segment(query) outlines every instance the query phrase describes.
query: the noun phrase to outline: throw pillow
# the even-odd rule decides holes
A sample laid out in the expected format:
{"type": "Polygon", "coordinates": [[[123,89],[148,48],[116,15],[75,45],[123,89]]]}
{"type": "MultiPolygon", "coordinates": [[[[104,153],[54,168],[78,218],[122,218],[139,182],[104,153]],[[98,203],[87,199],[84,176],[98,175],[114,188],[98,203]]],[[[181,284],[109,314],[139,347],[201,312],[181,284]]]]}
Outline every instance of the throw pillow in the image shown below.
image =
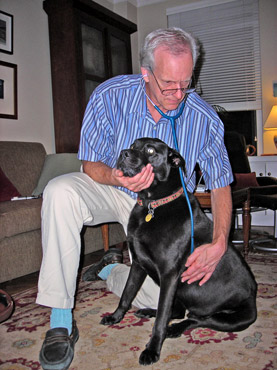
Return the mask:
{"type": "Polygon", "coordinates": [[[15,187],[10,181],[5,174],[1,168],[0,166],[0,202],[9,201],[10,201],[12,197],[19,196],[21,195],[15,187]]]}
{"type": "Polygon", "coordinates": [[[259,185],[256,178],[256,173],[254,172],[250,172],[252,173],[235,173],[234,175],[234,179],[235,179],[232,185],[232,189],[234,190],[238,190],[244,188],[251,187],[255,187],[259,186],[259,185]]]}
{"type": "Polygon", "coordinates": [[[81,161],[77,157],[77,153],[60,153],[58,154],[50,154],[46,156],[44,164],[38,183],[36,187],[31,194],[34,196],[40,196],[43,192],[45,187],[51,179],[61,175],[73,172],[80,172],[81,165],[81,161]]]}

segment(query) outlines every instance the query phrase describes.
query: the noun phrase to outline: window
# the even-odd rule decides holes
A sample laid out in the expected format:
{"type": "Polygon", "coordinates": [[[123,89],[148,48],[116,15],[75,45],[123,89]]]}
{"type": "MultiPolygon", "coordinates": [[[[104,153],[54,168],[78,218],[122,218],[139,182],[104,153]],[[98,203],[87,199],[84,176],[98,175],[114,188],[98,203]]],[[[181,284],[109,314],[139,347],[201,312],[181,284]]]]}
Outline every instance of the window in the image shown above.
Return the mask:
{"type": "Polygon", "coordinates": [[[259,13],[258,0],[210,0],[196,2],[173,8],[167,9],[168,27],[175,26],[192,33],[199,41],[201,46],[201,56],[195,72],[198,83],[197,91],[205,101],[213,105],[223,106],[227,111],[246,111],[251,110],[257,113],[253,116],[257,130],[256,134],[258,138],[258,152],[262,151],[261,93],[260,49],[259,30],[259,13]]]}
{"type": "Polygon", "coordinates": [[[198,89],[203,99],[210,103],[223,106],[227,109],[261,109],[260,53],[258,0],[216,0],[212,1],[198,2],[167,10],[168,26],[176,26],[192,33],[200,42],[203,51],[202,66],[195,72],[199,74],[199,84],[198,89]]]}

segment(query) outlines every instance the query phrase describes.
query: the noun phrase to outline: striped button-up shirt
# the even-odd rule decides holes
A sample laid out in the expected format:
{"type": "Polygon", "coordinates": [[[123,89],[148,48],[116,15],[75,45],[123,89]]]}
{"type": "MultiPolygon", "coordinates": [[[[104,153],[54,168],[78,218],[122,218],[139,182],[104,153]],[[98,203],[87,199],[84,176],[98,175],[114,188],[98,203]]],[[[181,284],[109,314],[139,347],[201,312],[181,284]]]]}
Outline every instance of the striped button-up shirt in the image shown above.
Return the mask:
{"type": "MultiPolygon", "coordinates": [[[[146,137],[159,138],[170,146],[174,147],[171,125],[168,119],[162,117],[156,124],[148,110],[144,82],[141,75],[125,75],[115,77],[104,82],[95,89],[89,100],[85,113],[82,126],[78,158],[87,161],[101,161],[111,167],[115,167],[121,150],[128,148],[137,138],[146,137]]],[[[176,121],[176,133],[180,152],[186,162],[186,184],[188,191],[193,192],[195,188],[195,164],[199,164],[207,189],[213,189],[229,185],[233,180],[232,172],[224,142],[224,128],[222,122],[212,108],[195,93],[189,93],[182,115],[176,121]]],[[[119,187],[135,199],[137,195],[125,188],[119,187]]],[[[166,113],[174,117],[178,113],[179,108],[166,113]]]]}

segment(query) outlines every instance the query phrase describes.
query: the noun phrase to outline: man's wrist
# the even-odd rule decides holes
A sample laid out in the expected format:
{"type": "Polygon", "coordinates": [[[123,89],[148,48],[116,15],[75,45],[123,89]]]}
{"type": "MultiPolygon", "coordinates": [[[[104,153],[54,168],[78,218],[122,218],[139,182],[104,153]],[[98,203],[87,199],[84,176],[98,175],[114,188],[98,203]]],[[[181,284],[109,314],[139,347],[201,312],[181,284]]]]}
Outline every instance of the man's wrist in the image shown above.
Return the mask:
{"type": "Polygon", "coordinates": [[[226,252],[228,244],[228,237],[227,237],[224,235],[219,235],[221,236],[214,237],[212,241],[212,244],[215,245],[222,246],[222,249],[224,249],[224,253],[226,252]]]}

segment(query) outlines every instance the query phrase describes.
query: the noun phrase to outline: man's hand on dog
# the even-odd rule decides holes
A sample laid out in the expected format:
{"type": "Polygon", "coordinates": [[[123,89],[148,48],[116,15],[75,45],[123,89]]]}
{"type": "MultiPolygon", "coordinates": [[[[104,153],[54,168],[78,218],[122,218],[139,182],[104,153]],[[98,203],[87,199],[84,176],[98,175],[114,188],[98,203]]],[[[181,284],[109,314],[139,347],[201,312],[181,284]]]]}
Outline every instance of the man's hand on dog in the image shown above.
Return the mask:
{"type": "Polygon", "coordinates": [[[201,286],[209,280],[213,273],[217,265],[224,254],[226,250],[226,246],[225,242],[218,241],[210,244],[205,244],[195,249],[195,250],[189,257],[185,265],[187,268],[187,270],[181,274],[181,281],[190,284],[196,281],[200,280],[199,285],[201,286]]]}
{"type": "Polygon", "coordinates": [[[149,187],[153,181],[154,179],[153,166],[152,168],[151,164],[147,164],[142,170],[141,172],[132,177],[124,176],[122,171],[114,168],[112,171],[113,175],[120,185],[134,192],[138,192],[149,187]]]}

